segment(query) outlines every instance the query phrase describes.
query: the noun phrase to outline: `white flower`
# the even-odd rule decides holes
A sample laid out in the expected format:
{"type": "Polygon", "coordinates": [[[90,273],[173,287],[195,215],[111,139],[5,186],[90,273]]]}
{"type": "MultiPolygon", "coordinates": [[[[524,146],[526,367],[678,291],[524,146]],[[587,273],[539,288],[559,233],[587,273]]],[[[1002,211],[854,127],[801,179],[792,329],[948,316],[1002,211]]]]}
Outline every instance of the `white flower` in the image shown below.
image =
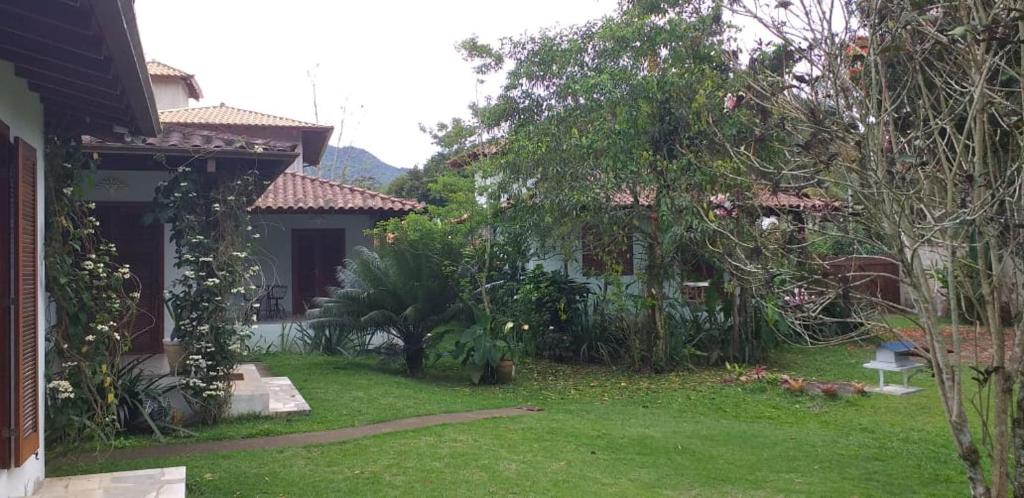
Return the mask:
{"type": "Polygon", "coordinates": [[[514,326],[514,324],[512,321],[508,321],[505,325],[504,330],[506,333],[511,330],[514,326]]]}
{"type": "Polygon", "coordinates": [[[91,261],[86,261],[82,263],[82,267],[87,270],[92,270],[95,266],[95,264],[91,261]]]}
{"type": "Polygon", "coordinates": [[[205,281],[205,285],[211,286],[216,285],[220,283],[220,280],[217,278],[210,278],[205,281]]]}
{"type": "Polygon", "coordinates": [[[113,335],[113,336],[116,341],[120,341],[121,338],[119,334],[115,332],[113,335]]]}
{"type": "Polygon", "coordinates": [[[524,331],[528,331],[529,329],[529,325],[527,324],[523,324],[521,328],[524,331]]]}
{"type": "Polygon", "coordinates": [[[73,187],[71,187],[69,186],[62,189],[63,193],[66,195],[71,195],[73,192],[73,187]]]}
{"type": "Polygon", "coordinates": [[[779,226],[780,223],[778,218],[775,216],[771,216],[767,217],[762,217],[759,223],[761,230],[766,231],[773,229],[779,226]]]}
{"type": "MultiPolygon", "coordinates": [[[[128,295],[133,299],[138,299],[141,297],[141,293],[137,291],[133,292],[128,295]]],[[[169,294],[169,291],[165,291],[165,294],[169,294]]]]}
{"type": "Polygon", "coordinates": [[[70,399],[75,397],[73,386],[68,381],[62,380],[54,380],[47,384],[48,391],[51,391],[56,398],[60,400],[66,399],[70,399]]]}
{"type": "Polygon", "coordinates": [[[84,338],[84,340],[87,342],[94,342],[95,340],[95,336],[93,335],[89,335],[84,338]]]}

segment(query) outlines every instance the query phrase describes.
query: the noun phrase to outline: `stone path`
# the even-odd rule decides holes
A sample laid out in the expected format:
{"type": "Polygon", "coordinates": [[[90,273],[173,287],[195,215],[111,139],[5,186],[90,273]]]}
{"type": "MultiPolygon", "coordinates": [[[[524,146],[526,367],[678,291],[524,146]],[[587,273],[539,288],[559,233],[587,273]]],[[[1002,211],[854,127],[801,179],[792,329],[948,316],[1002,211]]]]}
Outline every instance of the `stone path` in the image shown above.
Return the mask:
{"type": "MultiPolygon", "coordinates": [[[[381,434],[447,424],[471,422],[485,419],[528,415],[543,411],[539,408],[528,406],[511,408],[491,409],[415,417],[368,425],[326,431],[303,433],[257,438],[222,441],[216,441],[113,450],[99,457],[105,461],[118,461],[151,458],[163,458],[225,452],[294,447],[341,442],[381,434]]],[[[97,454],[81,454],[61,460],[61,464],[74,463],[78,460],[85,459],[96,460],[97,454]]]]}
{"type": "Polygon", "coordinates": [[[186,467],[168,468],[63,477],[46,478],[40,490],[32,496],[36,498],[114,498],[137,497],[172,498],[186,498],[186,467]]]}

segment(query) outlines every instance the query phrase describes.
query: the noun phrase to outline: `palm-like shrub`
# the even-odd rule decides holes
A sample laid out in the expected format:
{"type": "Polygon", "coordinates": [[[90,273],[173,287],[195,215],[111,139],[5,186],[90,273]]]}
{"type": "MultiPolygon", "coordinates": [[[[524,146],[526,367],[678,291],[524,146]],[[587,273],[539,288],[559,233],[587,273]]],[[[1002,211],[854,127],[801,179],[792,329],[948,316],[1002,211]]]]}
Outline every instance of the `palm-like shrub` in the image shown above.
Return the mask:
{"type": "Polygon", "coordinates": [[[339,269],[338,278],[342,286],[330,289],[330,296],[316,300],[319,307],[309,311],[310,326],[317,329],[350,334],[352,339],[349,343],[369,345],[380,342],[376,338],[388,337],[400,345],[410,376],[419,377],[424,374],[424,360],[430,332],[440,325],[450,321],[457,313],[457,289],[444,272],[441,261],[429,251],[405,247],[400,250],[391,248],[377,252],[358,246],[352,259],[347,260],[345,266],[339,269]]]}

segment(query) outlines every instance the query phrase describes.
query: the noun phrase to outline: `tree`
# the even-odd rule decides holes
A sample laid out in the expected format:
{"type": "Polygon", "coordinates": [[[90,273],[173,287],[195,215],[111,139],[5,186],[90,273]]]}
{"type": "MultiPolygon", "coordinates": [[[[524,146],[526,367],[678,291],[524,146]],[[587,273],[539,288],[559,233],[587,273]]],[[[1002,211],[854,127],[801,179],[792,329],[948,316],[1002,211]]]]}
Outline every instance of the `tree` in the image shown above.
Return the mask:
{"type": "Polygon", "coordinates": [[[685,271],[683,253],[702,250],[700,244],[689,244],[701,229],[709,185],[727,186],[725,151],[716,144],[713,123],[732,127],[720,104],[730,85],[732,69],[727,43],[727,30],[719,8],[705,1],[626,2],[616,15],[577,26],[549,30],[503,42],[499,59],[494,50],[475,42],[461,45],[480,73],[496,68],[495,60],[507,60],[512,65],[499,96],[478,110],[485,128],[505,136],[501,153],[489,160],[489,175],[494,179],[492,200],[511,206],[517,214],[515,223],[525,227],[542,242],[568,253],[575,247],[582,226],[594,227],[609,245],[635,235],[643,246],[642,293],[647,325],[642,341],[641,369],[651,371],[667,367],[666,314],[668,285],[685,271]]]}
{"type": "MultiPolygon", "coordinates": [[[[401,244],[401,249],[394,249],[386,243],[378,253],[362,247],[357,248],[356,255],[339,270],[339,279],[346,287],[330,289],[330,297],[317,299],[318,308],[309,311],[312,327],[346,332],[358,338],[348,342],[356,344],[371,344],[373,336],[382,335],[393,337],[400,344],[409,375],[422,378],[430,331],[452,319],[455,309],[457,290],[446,277],[439,261],[432,254],[401,244]]],[[[435,240],[435,246],[444,242],[435,240]]]]}
{"type": "MultiPolygon", "coordinates": [[[[1024,141],[1024,18],[1019,1],[996,1],[931,4],[914,0],[862,2],[768,2],[753,0],[736,4],[736,11],[758,22],[773,35],[775,42],[758,48],[750,62],[746,103],[735,112],[755,122],[759,131],[731,151],[755,175],[792,187],[815,185],[844,194],[855,230],[830,235],[888,249],[902,269],[900,280],[913,297],[912,307],[924,337],[920,352],[929,360],[954,442],[974,496],[1006,496],[1012,486],[1016,496],[1024,496],[1024,371],[1024,329],[1024,222],[1024,163],[1021,152],[1024,141]],[[966,303],[979,312],[973,325],[992,345],[993,361],[972,371],[966,370],[964,319],[960,311],[966,303]],[[944,299],[950,302],[951,327],[941,327],[939,310],[944,299]],[[945,296],[934,291],[935,275],[945,282],[945,296]],[[976,379],[977,392],[964,384],[965,374],[976,379]],[[981,416],[971,420],[966,406],[974,406],[981,416]]],[[[814,264],[803,267],[749,260],[735,262],[753,278],[784,275],[803,298],[792,300],[788,315],[823,314],[814,300],[852,293],[856,319],[877,322],[880,302],[873,296],[856,292],[854,281],[873,276],[866,273],[848,275],[847,282],[816,278],[814,264]]]]}
{"type": "Polygon", "coordinates": [[[439,150],[429,158],[422,168],[417,167],[391,182],[386,189],[388,194],[400,197],[414,199],[432,205],[440,206],[445,202],[442,196],[431,190],[431,185],[444,175],[453,174],[465,176],[465,172],[449,167],[449,161],[468,150],[477,134],[476,128],[460,118],[454,118],[449,122],[438,122],[433,128],[420,124],[421,131],[430,136],[433,143],[439,150]]]}

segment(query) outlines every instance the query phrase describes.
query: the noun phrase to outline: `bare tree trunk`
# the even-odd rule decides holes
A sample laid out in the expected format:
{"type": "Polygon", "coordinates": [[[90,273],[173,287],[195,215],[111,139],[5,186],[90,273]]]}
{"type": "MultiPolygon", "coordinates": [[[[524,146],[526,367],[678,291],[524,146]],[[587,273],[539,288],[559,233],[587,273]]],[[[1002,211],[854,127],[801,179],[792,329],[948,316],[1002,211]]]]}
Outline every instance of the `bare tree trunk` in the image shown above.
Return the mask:
{"type": "Polygon", "coordinates": [[[991,494],[985,476],[981,455],[974,441],[959,388],[959,364],[950,364],[942,337],[930,289],[928,276],[919,254],[914,253],[906,255],[906,261],[909,265],[907,271],[919,318],[925,329],[928,346],[931,352],[931,363],[934,371],[938,389],[959,457],[964,465],[971,490],[971,495],[976,498],[988,498],[991,494]]]}
{"type": "Polygon", "coordinates": [[[648,371],[654,371],[664,368],[667,362],[666,355],[666,338],[664,308],[665,304],[664,289],[665,264],[660,231],[660,220],[656,214],[651,216],[651,237],[647,245],[646,290],[647,297],[650,301],[648,309],[651,328],[648,333],[643,370],[648,371]]]}

